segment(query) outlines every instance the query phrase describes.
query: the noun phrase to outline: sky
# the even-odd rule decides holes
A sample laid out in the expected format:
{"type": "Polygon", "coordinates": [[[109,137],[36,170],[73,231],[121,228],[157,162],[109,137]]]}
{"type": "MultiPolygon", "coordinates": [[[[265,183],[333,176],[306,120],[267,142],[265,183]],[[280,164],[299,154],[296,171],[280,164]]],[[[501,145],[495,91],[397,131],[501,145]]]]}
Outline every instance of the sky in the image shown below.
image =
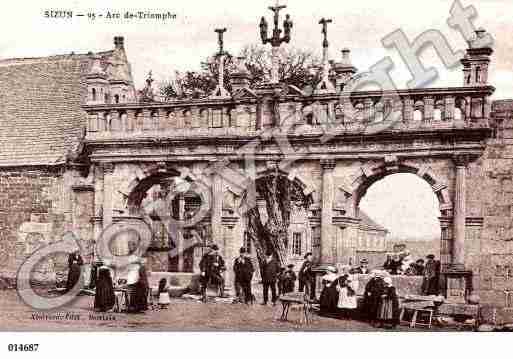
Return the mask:
{"type": "Polygon", "coordinates": [[[427,182],[412,174],[394,174],[388,176],[372,185],[360,202],[360,208],[378,223],[390,231],[390,237],[404,239],[426,240],[439,238],[441,231],[438,217],[440,216],[438,200],[427,182]]]}
{"type": "MultiPolygon", "coordinates": [[[[175,71],[198,70],[201,61],[217,50],[217,35],[214,28],[226,27],[225,48],[235,55],[245,45],[259,42],[259,18],[264,15],[272,24],[271,13],[266,7],[274,4],[276,0],[260,1],[224,0],[209,1],[189,0],[185,1],[157,0],[138,1],[74,0],[48,0],[37,2],[20,0],[6,2],[0,15],[0,58],[45,56],[54,54],[83,53],[113,49],[113,36],[125,36],[125,46],[137,86],[142,87],[147,73],[151,69],[157,82],[169,79],[175,71]],[[87,18],[44,18],[44,12],[51,10],[70,10],[76,13],[104,14],[108,11],[123,14],[127,11],[170,12],[176,14],[176,18],[165,21],[157,20],[114,20],[99,19],[92,21],[87,18]]],[[[446,24],[453,0],[414,1],[410,0],[360,0],[356,1],[324,0],[312,1],[282,0],[291,16],[294,24],[290,46],[313,50],[320,55],[322,38],[319,18],[330,17],[334,22],[329,25],[330,59],[339,60],[341,48],[350,48],[354,65],[362,72],[388,55],[395,62],[391,75],[398,88],[405,88],[410,76],[405,65],[395,50],[383,48],[380,39],[400,28],[411,41],[425,30],[436,29],[443,33],[454,50],[464,50],[467,46],[462,36],[446,24]]],[[[409,177],[386,178],[372,187],[362,203],[370,215],[394,232],[402,233],[406,227],[416,228],[419,236],[439,233],[439,229],[424,218],[437,218],[437,210],[422,184],[409,177]],[[424,201],[401,205],[404,192],[392,191],[399,186],[391,185],[394,181],[406,187],[418,194],[424,201]],[[417,203],[424,203],[422,213],[418,213],[417,203]]],[[[494,37],[494,52],[490,70],[490,81],[497,89],[494,98],[513,98],[513,42],[510,37],[513,32],[513,0],[463,0],[462,6],[475,5],[478,16],[474,20],[475,27],[485,27],[494,37]]],[[[432,87],[461,86],[463,77],[459,67],[451,71],[446,70],[433,49],[427,48],[421,57],[426,67],[434,66],[439,72],[438,79],[428,85],[432,87]]]]}

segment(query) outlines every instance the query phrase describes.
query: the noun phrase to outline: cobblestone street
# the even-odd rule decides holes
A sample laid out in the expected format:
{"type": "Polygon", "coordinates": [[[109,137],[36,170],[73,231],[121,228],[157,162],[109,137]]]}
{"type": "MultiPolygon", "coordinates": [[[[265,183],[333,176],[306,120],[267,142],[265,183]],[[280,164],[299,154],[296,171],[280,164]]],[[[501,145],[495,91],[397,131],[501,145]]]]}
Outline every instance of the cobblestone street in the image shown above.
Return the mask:
{"type": "MultiPolygon", "coordinates": [[[[94,298],[90,296],[81,296],[71,305],[66,308],[46,313],[33,310],[21,302],[14,290],[0,291],[0,304],[2,320],[2,330],[17,331],[119,331],[236,331],[262,331],[266,330],[279,331],[306,331],[310,330],[341,331],[373,331],[378,330],[365,323],[357,321],[347,321],[321,317],[313,314],[311,324],[307,326],[299,322],[299,310],[291,310],[288,322],[283,322],[278,319],[281,312],[281,306],[264,306],[257,304],[250,306],[242,304],[211,303],[205,304],[191,300],[174,299],[168,310],[151,310],[143,314],[109,313],[103,316],[106,320],[98,320],[102,315],[91,310],[94,298]],[[57,314],[68,315],[68,318],[54,320],[36,319],[45,314],[49,316],[57,314]]],[[[399,330],[412,330],[402,326],[399,330]]]]}

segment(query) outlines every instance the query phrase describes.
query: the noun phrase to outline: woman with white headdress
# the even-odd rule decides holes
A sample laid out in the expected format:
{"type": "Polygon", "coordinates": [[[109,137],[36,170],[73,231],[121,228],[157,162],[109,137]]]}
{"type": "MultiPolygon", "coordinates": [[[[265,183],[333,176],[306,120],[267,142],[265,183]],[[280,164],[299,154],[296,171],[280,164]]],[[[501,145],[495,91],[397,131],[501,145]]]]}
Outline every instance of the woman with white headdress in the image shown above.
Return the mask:
{"type": "Polygon", "coordinates": [[[384,287],[383,292],[379,301],[378,312],[378,321],[381,327],[389,327],[393,329],[398,324],[399,310],[399,302],[395,287],[393,286],[391,277],[385,277],[383,281],[384,281],[384,287]]]}
{"type": "Polygon", "coordinates": [[[333,315],[336,313],[337,307],[338,297],[338,293],[336,287],[336,283],[338,279],[337,271],[338,271],[334,266],[330,266],[326,268],[327,272],[321,279],[323,286],[320,297],[320,311],[322,314],[333,315]]]}
{"type": "Polygon", "coordinates": [[[337,286],[337,290],[339,294],[338,299],[337,308],[340,310],[342,318],[347,319],[354,317],[354,312],[357,307],[357,292],[359,285],[358,275],[354,274],[350,274],[350,267],[346,266],[342,268],[343,276],[338,279],[337,286]]]}

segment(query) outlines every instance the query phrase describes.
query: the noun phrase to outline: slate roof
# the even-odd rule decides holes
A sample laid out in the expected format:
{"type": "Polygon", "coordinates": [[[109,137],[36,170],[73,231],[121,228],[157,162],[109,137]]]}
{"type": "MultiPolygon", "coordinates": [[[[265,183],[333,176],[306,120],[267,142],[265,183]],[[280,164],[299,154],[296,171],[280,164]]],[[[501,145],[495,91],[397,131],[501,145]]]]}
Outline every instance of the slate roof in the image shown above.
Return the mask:
{"type": "MultiPolygon", "coordinates": [[[[73,54],[34,58],[10,59],[0,60],[0,167],[34,165],[57,165],[65,162],[67,153],[77,147],[86,123],[86,114],[81,107],[86,95],[85,76],[92,63],[91,54],[73,54]]],[[[105,59],[110,56],[112,52],[97,53],[105,59]]]]}
{"type": "Polygon", "coordinates": [[[360,224],[360,228],[368,230],[374,230],[378,231],[389,232],[386,228],[376,222],[360,209],[359,212],[359,217],[361,220],[360,224]]]}

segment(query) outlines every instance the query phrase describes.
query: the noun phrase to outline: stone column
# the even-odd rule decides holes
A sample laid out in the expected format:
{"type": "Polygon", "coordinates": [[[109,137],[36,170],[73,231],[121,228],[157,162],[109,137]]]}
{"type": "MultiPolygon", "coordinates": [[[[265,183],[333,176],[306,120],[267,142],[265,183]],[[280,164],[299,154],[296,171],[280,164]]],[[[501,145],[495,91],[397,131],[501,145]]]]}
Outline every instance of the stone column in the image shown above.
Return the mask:
{"type": "Polygon", "coordinates": [[[93,227],[93,231],[94,241],[97,241],[99,238],[103,229],[102,221],[104,198],[104,170],[102,164],[96,164],[94,167],[94,210],[93,227]]]}
{"type": "Polygon", "coordinates": [[[466,169],[470,159],[468,155],[458,155],[453,158],[454,161],[456,174],[455,183],[454,206],[453,233],[454,231],[453,242],[452,261],[451,266],[455,269],[464,269],[465,251],[465,238],[466,216],[466,169]]]}
{"type": "MultiPolygon", "coordinates": [[[[222,243],[223,238],[222,217],[222,210],[223,190],[222,185],[223,181],[220,175],[214,172],[212,176],[212,195],[211,202],[211,222],[212,234],[213,242],[220,246],[222,243]]],[[[219,250],[223,251],[224,247],[219,250]]]]}
{"type": "Polygon", "coordinates": [[[335,241],[335,235],[332,220],[333,215],[332,211],[334,198],[333,170],[336,164],[334,160],[324,159],[326,160],[321,160],[322,176],[322,200],[321,223],[321,235],[320,262],[325,264],[328,263],[334,263],[333,248],[333,241],[335,241]]]}
{"type": "Polygon", "coordinates": [[[105,227],[112,223],[113,211],[113,203],[114,181],[113,176],[115,165],[111,163],[104,163],[103,166],[103,226],[105,227]]]}
{"type": "MultiPolygon", "coordinates": [[[[177,268],[178,272],[183,272],[184,270],[184,231],[181,227],[177,232],[177,262],[178,260],[177,268]]],[[[178,195],[178,214],[177,216],[179,221],[184,221],[185,217],[185,198],[183,194],[178,195]]]]}

